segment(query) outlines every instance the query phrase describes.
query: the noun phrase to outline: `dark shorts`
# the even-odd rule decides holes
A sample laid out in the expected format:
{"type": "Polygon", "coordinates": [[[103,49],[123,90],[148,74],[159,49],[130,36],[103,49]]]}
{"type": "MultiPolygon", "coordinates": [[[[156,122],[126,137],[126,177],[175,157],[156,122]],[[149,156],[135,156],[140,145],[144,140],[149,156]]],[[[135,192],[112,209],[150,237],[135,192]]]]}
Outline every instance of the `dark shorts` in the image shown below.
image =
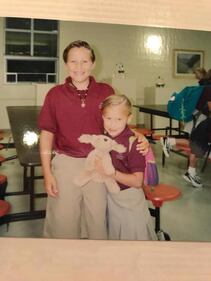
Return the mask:
{"type": "Polygon", "coordinates": [[[211,119],[207,118],[198,125],[191,133],[190,138],[190,142],[191,152],[197,156],[198,157],[203,157],[209,148],[210,136],[211,119]]]}
{"type": "Polygon", "coordinates": [[[197,158],[199,158],[203,157],[206,153],[209,147],[208,144],[203,143],[199,143],[192,141],[190,143],[191,152],[196,155],[197,158]]]}

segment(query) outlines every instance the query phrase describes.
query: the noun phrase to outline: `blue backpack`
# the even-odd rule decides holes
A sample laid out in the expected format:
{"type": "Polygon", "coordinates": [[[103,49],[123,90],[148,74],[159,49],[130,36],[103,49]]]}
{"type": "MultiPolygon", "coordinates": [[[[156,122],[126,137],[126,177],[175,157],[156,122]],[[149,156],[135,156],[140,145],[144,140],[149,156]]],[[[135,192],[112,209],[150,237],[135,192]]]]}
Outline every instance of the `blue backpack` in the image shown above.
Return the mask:
{"type": "Polygon", "coordinates": [[[190,87],[185,87],[183,90],[178,93],[173,93],[169,101],[168,100],[167,109],[170,117],[171,117],[176,120],[180,121],[187,122],[191,121],[193,118],[193,113],[196,108],[196,106],[204,88],[203,86],[188,86],[190,87]]]}

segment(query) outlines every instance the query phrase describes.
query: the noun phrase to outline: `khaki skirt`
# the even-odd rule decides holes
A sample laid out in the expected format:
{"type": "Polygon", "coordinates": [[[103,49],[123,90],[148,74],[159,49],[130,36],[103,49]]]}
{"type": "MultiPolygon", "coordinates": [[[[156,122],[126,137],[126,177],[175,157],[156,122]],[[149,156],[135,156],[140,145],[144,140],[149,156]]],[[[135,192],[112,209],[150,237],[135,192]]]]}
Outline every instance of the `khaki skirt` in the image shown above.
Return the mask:
{"type": "Polygon", "coordinates": [[[153,223],[152,218],[149,211],[148,206],[143,190],[131,187],[130,189],[123,190],[116,194],[108,193],[108,221],[109,239],[114,240],[158,240],[155,232],[153,223]]]}

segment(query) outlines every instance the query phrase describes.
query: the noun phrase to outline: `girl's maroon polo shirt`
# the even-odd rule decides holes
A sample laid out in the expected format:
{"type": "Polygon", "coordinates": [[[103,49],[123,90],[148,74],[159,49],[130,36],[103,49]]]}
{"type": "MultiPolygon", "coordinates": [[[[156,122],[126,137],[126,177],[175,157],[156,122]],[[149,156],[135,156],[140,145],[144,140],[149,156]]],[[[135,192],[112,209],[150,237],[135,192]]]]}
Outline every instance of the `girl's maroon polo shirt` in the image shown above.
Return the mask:
{"type": "Polygon", "coordinates": [[[56,86],[49,90],[39,116],[39,128],[50,132],[54,134],[54,149],[59,153],[63,153],[75,157],[86,157],[88,153],[92,150],[92,145],[80,143],[78,140],[81,134],[101,134],[103,131],[103,123],[100,109],[100,105],[105,98],[115,93],[112,87],[104,83],[97,83],[93,77],[90,77],[90,83],[85,103],[87,103],[85,107],[81,107],[81,102],[76,89],[69,84],[69,79],[67,78],[64,84],[56,86]]]}
{"type": "MultiPolygon", "coordinates": [[[[116,170],[120,171],[121,172],[129,174],[137,172],[144,172],[145,168],[145,158],[140,152],[136,150],[136,146],[138,141],[136,139],[133,143],[131,149],[129,149],[129,140],[130,136],[132,136],[135,134],[128,128],[130,127],[126,127],[120,135],[116,136],[118,137],[112,138],[118,143],[124,145],[127,149],[125,153],[119,153],[115,151],[111,151],[111,156],[113,164],[116,170]]],[[[118,183],[121,189],[125,189],[129,188],[128,186],[118,183]]]]}

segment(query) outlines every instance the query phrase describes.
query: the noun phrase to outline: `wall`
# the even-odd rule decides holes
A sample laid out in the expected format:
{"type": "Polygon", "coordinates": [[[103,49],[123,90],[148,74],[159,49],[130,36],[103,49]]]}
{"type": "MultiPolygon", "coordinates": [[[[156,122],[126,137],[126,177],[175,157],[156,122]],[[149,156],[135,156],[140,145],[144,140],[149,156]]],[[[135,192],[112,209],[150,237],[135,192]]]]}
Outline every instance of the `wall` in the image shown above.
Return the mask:
{"type": "MultiPolygon", "coordinates": [[[[166,85],[168,87],[179,89],[187,85],[192,85],[196,83],[195,79],[177,79],[173,77],[173,48],[204,50],[205,54],[205,68],[211,68],[211,52],[210,48],[211,42],[211,32],[173,29],[112,24],[60,21],[60,40],[59,44],[60,58],[62,55],[62,51],[68,43],[74,40],[81,39],[86,40],[91,43],[95,50],[97,58],[97,65],[94,74],[98,80],[103,80],[111,83],[113,73],[115,69],[115,64],[121,62],[124,64],[127,78],[135,79],[137,92],[136,91],[137,103],[144,103],[144,88],[154,86],[156,78],[160,75],[165,79],[166,85]],[[159,56],[148,52],[144,46],[147,36],[151,34],[161,36],[163,43],[163,47],[159,56]]],[[[6,105],[17,104],[26,105],[35,104],[35,99],[36,89],[35,85],[8,85],[4,84],[3,73],[3,67],[0,71],[0,128],[5,128],[9,127],[5,107],[6,105]]],[[[62,60],[59,61],[59,81],[62,82],[67,74],[62,60]]],[[[4,42],[3,23],[3,19],[0,17],[0,42],[4,42]]],[[[0,63],[4,66],[3,55],[4,53],[3,44],[0,44],[0,63]]],[[[141,119],[138,123],[142,123],[141,119]]]]}
{"type": "MultiPolygon", "coordinates": [[[[126,76],[137,79],[138,98],[143,96],[143,88],[154,85],[156,79],[160,74],[165,79],[167,86],[183,87],[184,85],[196,83],[195,79],[177,79],[173,77],[173,48],[205,50],[205,68],[211,68],[211,52],[210,48],[211,40],[211,32],[171,29],[164,28],[144,27],[93,23],[61,22],[61,42],[60,47],[63,49],[70,41],[82,38],[89,41],[95,48],[97,55],[97,68],[95,72],[98,79],[109,80],[114,70],[115,63],[120,62],[124,63],[126,71],[126,76]],[[144,44],[148,35],[160,35],[164,43],[162,50],[161,55],[154,55],[146,51],[144,44]]],[[[63,79],[64,75],[63,69],[61,68],[60,78],[63,79]]]]}

